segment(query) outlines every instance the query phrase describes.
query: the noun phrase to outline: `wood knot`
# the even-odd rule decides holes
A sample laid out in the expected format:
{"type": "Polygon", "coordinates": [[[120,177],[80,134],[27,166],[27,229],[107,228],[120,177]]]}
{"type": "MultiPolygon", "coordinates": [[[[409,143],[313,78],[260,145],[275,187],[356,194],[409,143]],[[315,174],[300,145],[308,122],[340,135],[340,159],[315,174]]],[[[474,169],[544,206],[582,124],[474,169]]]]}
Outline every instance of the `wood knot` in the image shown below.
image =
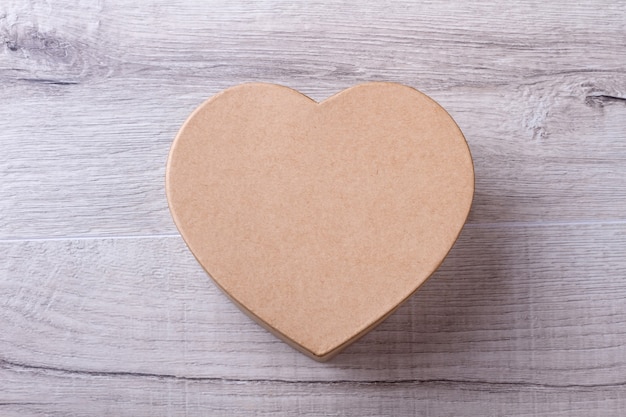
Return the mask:
{"type": "Polygon", "coordinates": [[[585,98],[585,104],[591,107],[603,107],[606,105],[621,103],[626,104],[626,97],[622,97],[602,94],[598,94],[594,95],[587,95],[585,98]]]}
{"type": "Polygon", "coordinates": [[[19,48],[17,44],[13,41],[6,41],[5,43],[7,47],[10,51],[14,51],[14,52],[18,50],[19,48]]]}

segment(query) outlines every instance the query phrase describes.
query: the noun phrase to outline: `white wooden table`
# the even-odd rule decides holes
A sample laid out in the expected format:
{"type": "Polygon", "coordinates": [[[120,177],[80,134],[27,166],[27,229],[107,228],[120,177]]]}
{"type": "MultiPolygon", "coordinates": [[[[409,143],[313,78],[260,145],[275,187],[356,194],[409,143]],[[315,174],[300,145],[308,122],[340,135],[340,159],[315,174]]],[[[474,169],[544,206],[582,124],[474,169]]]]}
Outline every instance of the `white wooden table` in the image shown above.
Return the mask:
{"type": "Polygon", "coordinates": [[[626,416],[626,2],[613,0],[579,2],[559,1],[443,2],[382,1],[137,1],[1,0],[0,13],[0,416],[167,415],[375,416],[382,415],[456,416],[626,416]],[[318,364],[280,342],[237,310],[216,288],[185,247],[170,218],[164,193],[164,169],[169,146],[180,124],[200,102],[224,88],[249,80],[282,83],[320,100],[354,84],[373,80],[399,81],[422,90],[447,108],[465,133],[476,161],[477,189],[473,210],[462,236],[439,272],[397,313],[330,363],[318,364]]]}

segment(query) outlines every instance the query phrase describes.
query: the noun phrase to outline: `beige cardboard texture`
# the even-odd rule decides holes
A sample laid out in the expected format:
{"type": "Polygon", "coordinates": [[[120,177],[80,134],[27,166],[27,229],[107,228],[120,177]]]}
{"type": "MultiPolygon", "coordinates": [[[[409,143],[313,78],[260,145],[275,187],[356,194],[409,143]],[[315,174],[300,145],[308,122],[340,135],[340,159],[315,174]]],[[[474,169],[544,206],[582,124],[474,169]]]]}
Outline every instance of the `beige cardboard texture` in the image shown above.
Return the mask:
{"type": "Polygon", "coordinates": [[[319,103],[294,90],[279,85],[252,83],[229,88],[203,103],[186,121],[172,145],[167,167],[166,191],[173,218],[189,248],[214,281],[240,308],[284,340],[317,360],[326,360],[381,322],[415,291],[436,270],[456,240],[469,213],[474,191],[474,170],[469,148],[458,126],[440,105],[413,88],[393,83],[368,83],[349,88],[319,103]]]}

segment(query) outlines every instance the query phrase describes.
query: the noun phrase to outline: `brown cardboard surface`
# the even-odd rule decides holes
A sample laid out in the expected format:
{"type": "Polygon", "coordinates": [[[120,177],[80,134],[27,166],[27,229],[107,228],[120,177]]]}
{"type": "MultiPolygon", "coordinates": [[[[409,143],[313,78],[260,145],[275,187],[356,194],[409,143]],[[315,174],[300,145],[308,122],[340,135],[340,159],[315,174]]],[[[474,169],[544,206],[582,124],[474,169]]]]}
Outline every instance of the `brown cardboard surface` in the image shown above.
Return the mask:
{"type": "Polygon", "coordinates": [[[469,213],[474,189],[474,171],[469,148],[459,128],[441,106],[413,88],[393,83],[369,83],[355,86],[318,103],[292,89],[276,85],[255,83],[228,88],[202,104],[185,122],[173,144],[167,165],[166,190],[173,218],[190,250],[222,290],[244,311],[287,342],[319,361],[328,359],[386,318],[436,270],[454,243],[469,213]]]}

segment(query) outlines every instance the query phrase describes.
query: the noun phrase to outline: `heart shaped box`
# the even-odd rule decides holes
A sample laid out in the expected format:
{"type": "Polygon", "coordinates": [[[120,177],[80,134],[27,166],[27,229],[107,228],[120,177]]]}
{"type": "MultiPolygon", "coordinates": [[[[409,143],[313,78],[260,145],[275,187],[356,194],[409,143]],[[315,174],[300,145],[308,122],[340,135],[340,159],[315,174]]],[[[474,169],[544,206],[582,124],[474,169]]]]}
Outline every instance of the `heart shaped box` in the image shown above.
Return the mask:
{"type": "Polygon", "coordinates": [[[444,109],[433,100],[413,88],[393,83],[368,83],[349,88],[319,103],[292,89],[272,84],[252,83],[229,88],[204,102],[185,122],[172,145],[167,165],[166,192],[172,216],[186,244],[217,285],[247,314],[295,348],[320,361],[327,360],[380,323],[413,294],[441,264],[457,238],[470,211],[474,190],[474,173],[471,153],[460,129],[444,109]]]}

